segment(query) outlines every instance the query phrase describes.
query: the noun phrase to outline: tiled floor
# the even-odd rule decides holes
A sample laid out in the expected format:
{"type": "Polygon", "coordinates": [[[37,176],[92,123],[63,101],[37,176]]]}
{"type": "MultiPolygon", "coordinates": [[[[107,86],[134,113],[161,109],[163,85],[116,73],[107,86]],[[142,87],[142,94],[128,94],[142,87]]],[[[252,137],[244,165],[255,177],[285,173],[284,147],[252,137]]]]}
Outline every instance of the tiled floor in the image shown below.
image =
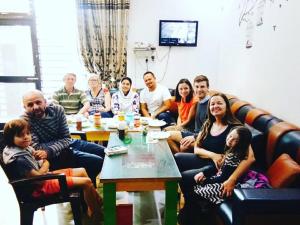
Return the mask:
{"type": "MultiPolygon", "coordinates": [[[[163,200],[164,198],[164,194],[160,192],[152,193],[154,192],[137,192],[135,193],[131,193],[127,195],[124,193],[118,193],[117,196],[118,202],[128,201],[134,205],[133,210],[134,225],[159,225],[164,224],[160,217],[160,213],[162,213],[164,204],[163,200]]],[[[72,225],[74,224],[70,205],[67,203],[47,206],[44,211],[39,210],[35,212],[34,219],[34,225],[72,225]]],[[[84,213],[83,218],[83,225],[102,225],[101,216],[95,216],[92,218],[88,218],[84,213]]]]}
{"type": "MultiPolygon", "coordinates": [[[[154,192],[138,192],[127,195],[124,193],[117,193],[117,202],[125,202],[133,203],[133,211],[134,225],[160,225],[164,223],[160,217],[163,213],[164,201],[164,192],[154,192]]],[[[0,182],[1,186],[0,199],[1,199],[0,206],[0,225],[19,225],[19,206],[13,190],[2,170],[0,170],[0,182]]],[[[70,204],[68,203],[46,206],[44,211],[39,210],[35,212],[33,225],[74,225],[70,204]]],[[[97,215],[89,219],[86,214],[83,214],[83,225],[102,225],[102,216],[99,212],[97,215]]],[[[101,185],[99,185],[98,192],[102,193],[101,185]]]]}
{"type": "MultiPolygon", "coordinates": [[[[45,209],[43,212],[40,208],[39,210],[35,212],[33,225],[72,225],[74,224],[73,217],[70,205],[69,203],[65,203],[61,204],[58,204],[45,207],[45,209]]],[[[86,214],[82,214],[83,221],[83,225],[101,225],[102,223],[102,219],[100,215],[96,215],[91,218],[89,218],[86,214]]]]}

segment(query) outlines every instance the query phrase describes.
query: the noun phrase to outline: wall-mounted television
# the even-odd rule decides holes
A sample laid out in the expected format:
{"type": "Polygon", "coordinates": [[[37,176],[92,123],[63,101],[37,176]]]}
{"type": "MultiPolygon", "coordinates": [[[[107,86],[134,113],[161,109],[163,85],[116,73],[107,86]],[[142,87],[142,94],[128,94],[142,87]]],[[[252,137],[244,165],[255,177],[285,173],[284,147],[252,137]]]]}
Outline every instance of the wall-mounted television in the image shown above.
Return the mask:
{"type": "Polygon", "coordinates": [[[192,47],[197,46],[198,26],[198,21],[176,20],[160,20],[159,23],[159,46],[188,46],[192,47]]]}

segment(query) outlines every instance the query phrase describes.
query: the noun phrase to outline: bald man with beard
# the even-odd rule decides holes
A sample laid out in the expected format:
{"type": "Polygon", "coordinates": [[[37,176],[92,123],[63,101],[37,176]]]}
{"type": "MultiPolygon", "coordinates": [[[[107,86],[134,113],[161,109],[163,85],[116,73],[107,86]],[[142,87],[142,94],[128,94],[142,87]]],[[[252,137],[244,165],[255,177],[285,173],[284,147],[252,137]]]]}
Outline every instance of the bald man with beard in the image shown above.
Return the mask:
{"type": "Polygon", "coordinates": [[[72,140],[70,136],[69,130],[63,107],[55,104],[47,104],[42,92],[38,90],[33,90],[24,94],[23,98],[23,102],[25,113],[22,117],[30,124],[32,136],[32,141],[31,145],[36,151],[35,156],[39,159],[46,159],[50,162],[51,170],[70,167],[77,168],[81,167],[85,168],[89,176],[95,184],[95,179],[101,170],[105,154],[104,151],[104,147],[96,144],[80,140],[72,140]]]}

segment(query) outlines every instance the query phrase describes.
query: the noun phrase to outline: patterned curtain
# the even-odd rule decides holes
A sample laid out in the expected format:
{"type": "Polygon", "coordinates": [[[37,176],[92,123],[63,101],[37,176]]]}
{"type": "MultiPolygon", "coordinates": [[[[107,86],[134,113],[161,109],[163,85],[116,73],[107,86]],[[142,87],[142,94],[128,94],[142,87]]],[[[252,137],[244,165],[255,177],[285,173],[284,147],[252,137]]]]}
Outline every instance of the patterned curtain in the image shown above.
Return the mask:
{"type": "Polygon", "coordinates": [[[104,83],[111,88],[115,87],[122,77],[126,76],[127,54],[126,46],[127,44],[128,19],[129,7],[129,0],[77,0],[78,23],[79,29],[80,45],[81,55],[86,69],[91,73],[99,74],[104,83]]]}

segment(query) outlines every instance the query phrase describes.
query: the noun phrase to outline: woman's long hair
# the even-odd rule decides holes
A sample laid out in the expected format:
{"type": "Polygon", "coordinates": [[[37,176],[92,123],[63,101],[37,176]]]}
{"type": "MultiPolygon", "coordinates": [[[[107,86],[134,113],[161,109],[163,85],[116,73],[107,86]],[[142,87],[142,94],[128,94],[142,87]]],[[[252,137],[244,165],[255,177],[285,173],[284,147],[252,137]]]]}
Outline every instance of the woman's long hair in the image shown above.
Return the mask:
{"type": "Polygon", "coordinates": [[[188,79],[181,79],[178,83],[176,87],[175,94],[175,102],[180,102],[182,97],[180,96],[179,92],[178,88],[179,90],[179,85],[184,83],[188,85],[190,89],[190,92],[186,98],[186,102],[188,103],[192,100],[194,92],[192,85],[188,79]]]}
{"type": "Polygon", "coordinates": [[[243,160],[247,158],[249,150],[250,142],[251,144],[252,135],[249,129],[243,126],[236,126],[238,127],[233,127],[230,132],[234,130],[236,131],[238,135],[238,139],[237,143],[234,147],[230,148],[226,145],[225,148],[225,154],[232,153],[236,154],[240,160],[243,160]]]}
{"type": "Polygon", "coordinates": [[[234,126],[238,125],[242,126],[242,124],[238,119],[234,118],[236,117],[232,114],[229,101],[225,94],[221,93],[216,93],[212,95],[208,103],[207,110],[207,119],[204,123],[202,127],[201,131],[198,136],[196,142],[197,146],[200,147],[202,146],[203,141],[207,136],[210,131],[213,124],[216,120],[214,116],[211,114],[210,109],[210,103],[212,98],[216,96],[219,96],[223,98],[225,102],[226,106],[226,110],[225,114],[222,119],[222,123],[225,125],[234,125],[234,126]]]}

